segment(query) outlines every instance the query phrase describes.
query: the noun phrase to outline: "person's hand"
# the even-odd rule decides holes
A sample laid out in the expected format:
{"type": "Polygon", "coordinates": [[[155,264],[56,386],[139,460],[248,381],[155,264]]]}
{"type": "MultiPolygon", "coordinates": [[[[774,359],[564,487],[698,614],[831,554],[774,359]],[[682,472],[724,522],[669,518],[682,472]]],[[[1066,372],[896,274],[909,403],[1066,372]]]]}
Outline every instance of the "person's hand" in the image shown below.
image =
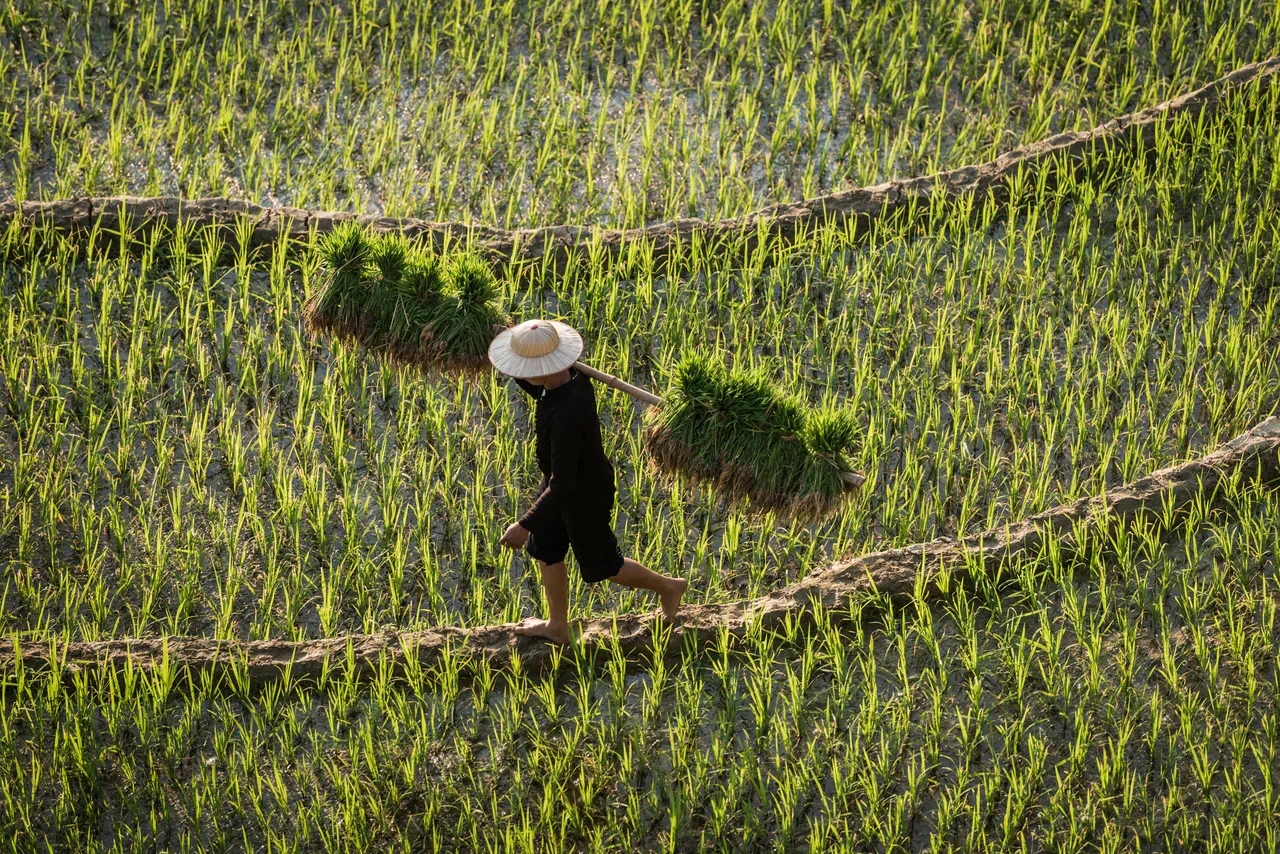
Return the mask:
{"type": "Polygon", "coordinates": [[[509,526],[499,541],[499,545],[515,550],[523,549],[530,534],[531,533],[517,522],[509,526]]]}

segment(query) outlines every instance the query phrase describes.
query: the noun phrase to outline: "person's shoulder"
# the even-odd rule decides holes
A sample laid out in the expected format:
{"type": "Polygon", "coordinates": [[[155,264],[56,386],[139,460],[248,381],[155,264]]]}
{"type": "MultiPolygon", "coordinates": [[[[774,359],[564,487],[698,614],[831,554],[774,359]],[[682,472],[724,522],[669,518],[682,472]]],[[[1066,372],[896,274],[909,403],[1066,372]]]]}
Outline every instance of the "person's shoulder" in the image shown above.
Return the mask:
{"type": "Polygon", "coordinates": [[[595,397],[595,392],[594,381],[584,374],[578,373],[575,383],[575,392],[574,397],[584,403],[589,403],[594,409],[595,397]]]}
{"type": "Polygon", "coordinates": [[[556,421],[577,424],[585,417],[595,416],[596,406],[594,392],[588,380],[583,374],[571,381],[572,385],[556,407],[554,417],[556,421]]]}

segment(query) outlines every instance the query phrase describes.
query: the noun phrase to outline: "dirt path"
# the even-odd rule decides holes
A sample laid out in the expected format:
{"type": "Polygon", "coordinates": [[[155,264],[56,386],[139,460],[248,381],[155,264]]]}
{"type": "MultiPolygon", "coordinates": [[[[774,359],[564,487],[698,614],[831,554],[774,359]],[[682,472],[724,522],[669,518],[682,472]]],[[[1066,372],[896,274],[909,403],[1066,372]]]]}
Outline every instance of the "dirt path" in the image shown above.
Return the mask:
{"type": "Polygon", "coordinates": [[[686,218],[628,231],[568,225],[509,231],[480,225],[378,217],[280,207],[266,208],[246,202],[221,198],[192,200],[128,197],[84,198],[17,204],[12,200],[0,202],[0,228],[8,227],[17,215],[29,222],[42,222],[61,232],[83,231],[97,221],[105,231],[119,233],[125,224],[136,233],[160,225],[172,228],[180,219],[198,226],[217,225],[231,243],[238,244],[242,233],[252,246],[271,245],[283,231],[298,240],[331,230],[337,223],[355,218],[377,229],[430,238],[437,245],[455,241],[470,242],[496,262],[549,256],[548,264],[559,269],[571,254],[589,251],[615,256],[632,244],[648,241],[655,261],[662,261],[680,246],[731,241],[750,246],[765,237],[785,242],[825,222],[841,223],[859,233],[890,213],[927,203],[937,193],[954,200],[968,195],[1004,197],[1012,180],[1024,170],[1033,172],[1055,160],[1077,165],[1099,149],[1116,152],[1150,145],[1161,122],[1188,115],[1211,115],[1226,104],[1228,95],[1250,84],[1268,88],[1280,73],[1280,56],[1246,65],[1194,91],[1138,112],[1121,116],[1088,131],[1062,133],[1009,152],[990,162],[915,178],[887,182],[760,210],[740,217],[715,221],[686,218]]]}
{"type": "MultiPolygon", "coordinates": [[[[1202,458],[1162,470],[1100,496],[1063,505],[1011,525],[957,540],[949,538],[866,555],[831,565],[798,582],[759,599],[686,608],[669,649],[677,652],[685,643],[708,644],[722,629],[740,635],[752,619],[774,626],[789,618],[805,621],[816,603],[839,611],[851,596],[877,591],[900,603],[914,596],[918,581],[928,599],[944,595],[936,583],[938,568],[976,558],[989,567],[1036,551],[1049,534],[1070,532],[1075,525],[1180,511],[1203,493],[1212,495],[1224,482],[1238,473],[1245,481],[1280,484],[1280,416],[1272,417],[1202,458]]],[[[553,659],[552,647],[544,642],[515,636],[511,624],[469,629],[449,628],[428,631],[345,636],[311,641],[222,641],[191,637],[29,645],[18,651],[26,669],[46,670],[55,656],[67,675],[91,668],[155,667],[166,659],[181,670],[218,679],[236,672],[227,663],[242,662],[250,687],[261,687],[289,673],[292,678],[313,678],[348,662],[367,675],[383,657],[401,665],[409,655],[425,668],[449,653],[488,657],[500,662],[518,654],[525,670],[540,671],[553,659]]],[[[580,645],[604,649],[614,636],[629,659],[653,650],[653,618],[621,616],[582,621],[580,645]]],[[[13,642],[0,640],[0,672],[12,672],[16,666],[13,642]]]]}

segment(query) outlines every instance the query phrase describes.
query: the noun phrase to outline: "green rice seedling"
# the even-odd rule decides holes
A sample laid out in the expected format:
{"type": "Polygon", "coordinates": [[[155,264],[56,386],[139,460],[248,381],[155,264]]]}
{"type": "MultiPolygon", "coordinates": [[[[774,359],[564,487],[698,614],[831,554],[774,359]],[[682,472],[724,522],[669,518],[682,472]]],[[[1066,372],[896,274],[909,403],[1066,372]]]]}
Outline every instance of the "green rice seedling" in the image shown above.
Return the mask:
{"type": "Polygon", "coordinates": [[[377,330],[386,338],[390,338],[393,319],[397,312],[402,297],[402,278],[413,251],[413,245],[402,235],[393,233],[373,237],[368,240],[370,247],[369,257],[371,273],[365,310],[368,319],[367,325],[377,330]]]}
{"type": "Polygon", "coordinates": [[[421,331],[430,324],[434,307],[444,299],[445,281],[438,257],[415,252],[410,255],[401,275],[401,285],[400,300],[390,325],[392,340],[403,346],[409,346],[415,333],[422,335],[421,331]]]}
{"type": "Polygon", "coordinates": [[[489,264],[475,254],[462,253],[450,257],[443,266],[447,290],[439,311],[423,331],[428,351],[446,353],[446,365],[456,364],[475,370],[483,370],[488,368],[488,346],[494,335],[507,324],[508,316],[498,307],[499,291],[497,281],[489,264]]]}
{"type": "MultiPolygon", "coordinates": [[[[610,649],[607,663],[502,679],[456,655],[401,677],[383,666],[361,684],[339,655],[321,683],[255,691],[174,670],[74,673],[57,661],[64,641],[166,634],[303,639],[365,631],[511,621],[533,605],[525,560],[493,556],[492,531],[536,485],[523,400],[498,381],[371,365],[353,348],[317,348],[299,332],[297,308],[329,270],[306,241],[271,256],[227,250],[216,233],[132,240],[121,254],[91,225],[81,240],[9,229],[0,268],[0,634],[53,653],[48,670],[0,668],[0,831],[17,851],[124,849],[399,850],[870,850],[1275,850],[1280,822],[1275,559],[1280,521],[1274,490],[1231,488],[1187,514],[1100,533],[1081,551],[1050,535],[1043,551],[1002,567],[954,566],[901,609],[875,596],[852,602],[809,643],[794,622],[650,661],[610,649]]],[[[565,221],[630,226],[681,216],[732,216],[803,196],[987,159],[1017,143],[1146,106],[1278,49],[1277,18],[1265,3],[1158,4],[1133,17],[1106,5],[723,3],[710,18],[694,3],[607,7],[573,0],[492,8],[400,0],[360,8],[258,2],[89,5],[55,0],[1,16],[0,113],[0,195],[227,194],[312,207],[523,226],[565,221]]],[[[704,396],[755,429],[750,400],[785,421],[791,441],[873,472],[867,498],[807,524],[729,503],[699,480],[678,488],[643,462],[645,432],[680,399],[645,411],[620,394],[600,394],[606,448],[619,462],[619,535],[652,565],[687,570],[704,601],[760,596],[838,557],[996,526],[1198,454],[1274,412],[1280,399],[1275,95],[1243,97],[1217,119],[1161,127],[1147,156],[1085,161],[1077,172],[1028,176],[1010,200],[883,223],[863,236],[828,227],[783,250],[757,235],[719,251],[692,245],[661,270],[641,244],[616,264],[596,253],[561,276],[498,281],[503,309],[573,322],[623,376],[661,386],[691,352],[771,382],[725,381],[704,396]],[[770,407],[770,387],[803,408],[770,407]]],[[[486,304],[485,277],[449,271],[456,255],[383,252],[365,234],[347,320],[357,329],[375,304],[390,308],[383,347],[418,347],[430,304],[486,304]]],[[[631,609],[628,596],[596,592],[577,600],[591,617],[631,609]]]]}
{"type": "Polygon", "coordinates": [[[519,225],[580,221],[630,226],[682,216],[726,216],[827,191],[989,159],[1016,143],[1078,128],[1191,88],[1243,62],[1273,55],[1277,37],[1265,3],[1243,2],[1194,15],[1181,5],[1161,6],[1135,19],[1104,8],[1011,10],[991,4],[962,16],[952,2],[851,9],[820,2],[796,2],[764,16],[744,4],[719,9],[710,23],[695,8],[638,6],[615,13],[578,0],[478,13],[462,4],[403,0],[363,12],[324,6],[277,10],[241,0],[219,10],[184,9],[155,24],[144,7],[112,10],[110,32],[132,49],[98,56],[89,46],[103,21],[91,10],[60,1],[32,7],[4,55],[5,102],[25,105],[0,119],[0,139],[6,140],[0,195],[29,197],[128,194],[269,198],[297,206],[519,225]],[[571,47],[588,37],[605,62],[584,62],[571,47]],[[55,42],[46,33],[76,34],[55,42]]]}

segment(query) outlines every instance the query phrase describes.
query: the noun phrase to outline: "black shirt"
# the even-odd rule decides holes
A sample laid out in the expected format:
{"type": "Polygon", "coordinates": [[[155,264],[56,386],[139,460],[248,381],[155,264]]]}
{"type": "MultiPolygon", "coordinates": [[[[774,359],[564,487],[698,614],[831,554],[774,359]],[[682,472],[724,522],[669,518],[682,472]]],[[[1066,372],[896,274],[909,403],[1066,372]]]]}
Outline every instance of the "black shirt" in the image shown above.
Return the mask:
{"type": "Polygon", "coordinates": [[[546,389],[520,379],[514,381],[537,400],[535,420],[537,461],[544,478],[539,497],[519,521],[520,525],[531,532],[536,532],[559,514],[571,514],[581,509],[612,499],[614,488],[614,470],[604,454],[593,386],[589,378],[570,368],[570,379],[553,389],[546,389]]]}

